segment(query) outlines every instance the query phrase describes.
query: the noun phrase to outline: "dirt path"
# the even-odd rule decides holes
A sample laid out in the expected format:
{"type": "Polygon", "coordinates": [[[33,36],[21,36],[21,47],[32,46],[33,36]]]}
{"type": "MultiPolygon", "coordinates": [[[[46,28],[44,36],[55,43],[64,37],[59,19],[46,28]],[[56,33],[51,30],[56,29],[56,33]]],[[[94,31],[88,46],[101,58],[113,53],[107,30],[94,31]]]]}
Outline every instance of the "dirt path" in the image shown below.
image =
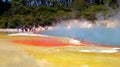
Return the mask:
{"type": "Polygon", "coordinates": [[[15,45],[10,44],[12,43],[7,42],[7,40],[4,40],[0,39],[0,67],[39,67],[36,62],[33,58],[24,53],[19,51],[15,46],[15,45]]]}

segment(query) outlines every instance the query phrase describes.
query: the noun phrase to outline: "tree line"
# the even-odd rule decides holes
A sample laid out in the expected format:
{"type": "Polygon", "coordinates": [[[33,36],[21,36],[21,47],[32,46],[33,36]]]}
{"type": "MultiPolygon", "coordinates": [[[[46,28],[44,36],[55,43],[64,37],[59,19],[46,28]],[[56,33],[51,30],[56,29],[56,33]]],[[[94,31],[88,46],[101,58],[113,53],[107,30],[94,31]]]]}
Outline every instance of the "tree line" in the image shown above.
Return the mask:
{"type": "Polygon", "coordinates": [[[43,26],[55,24],[61,22],[62,20],[75,19],[79,19],[84,18],[88,20],[96,20],[96,14],[100,12],[101,13],[106,16],[109,15],[108,9],[109,9],[108,6],[113,9],[117,9],[118,5],[117,0],[10,0],[12,1],[6,0],[0,0],[0,28],[15,28],[17,26],[23,26],[23,25],[27,26],[34,25],[38,26],[39,25],[43,26]],[[107,6],[105,4],[109,5],[107,6]]]}

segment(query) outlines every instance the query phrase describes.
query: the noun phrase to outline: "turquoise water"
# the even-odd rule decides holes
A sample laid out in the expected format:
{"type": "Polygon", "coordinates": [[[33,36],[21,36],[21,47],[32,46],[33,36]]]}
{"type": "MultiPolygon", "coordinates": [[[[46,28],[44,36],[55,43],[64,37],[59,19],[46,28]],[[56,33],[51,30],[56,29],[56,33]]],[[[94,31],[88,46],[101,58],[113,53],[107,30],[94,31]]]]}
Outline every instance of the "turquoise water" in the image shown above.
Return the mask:
{"type": "Polygon", "coordinates": [[[98,44],[107,45],[116,46],[120,46],[120,27],[112,28],[108,28],[99,26],[95,26],[92,28],[87,29],[89,28],[80,28],[76,26],[72,26],[72,28],[70,29],[65,28],[67,27],[61,26],[60,27],[56,27],[56,28],[50,31],[41,32],[40,34],[49,35],[54,36],[65,37],[76,38],[80,40],[89,41],[87,42],[98,44]]]}

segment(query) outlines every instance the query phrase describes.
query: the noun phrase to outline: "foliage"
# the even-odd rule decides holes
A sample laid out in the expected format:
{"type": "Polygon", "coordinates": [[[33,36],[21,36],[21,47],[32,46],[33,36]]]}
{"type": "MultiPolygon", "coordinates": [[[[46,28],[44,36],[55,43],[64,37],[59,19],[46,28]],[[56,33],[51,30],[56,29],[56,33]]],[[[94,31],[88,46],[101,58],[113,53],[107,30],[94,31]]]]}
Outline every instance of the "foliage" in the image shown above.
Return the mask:
{"type": "Polygon", "coordinates": [[[87,10],[82,11],[82,17],[87,19],[90,20],[95,20],[96,18],[95,17],[97,13],[101,12],[105,15],[106,14],[108,9],[106,9],[108,8],[103,5],[91,5],[91,6],[86,9],[87,10]]]}
{"type": "Polygon", "coordinates": [[[109,3],[112,8],[116,8],[116,3],[111,0],[95,0],[92,4],[88,1],[90,0],[12,0],[9,2],[2,2],[2,0],[0,0],[0,4],[5,4],[1,6],[3,6],[3,8],[2,7],[0,7],[4,10],[0,12],[1,13],[0,16],[0,28],[15,28],[17,26],[24,26],[22,25],[29,26],[34,25],[38,26],[39,25],[43,26],[50,25],[57,23],[62,20],[73,19],[79,19],[84,18],[90,20],[94,20],[96,19],[95,15],[100,12],[104,14],[105,16],[107,13],[107,8],[108,7],[104,6],[104,3],[108,3],[109,3]],[[5,6],[8,9],[4,9],[5,6]],[[103,4],[101,3],[102,2],[103,2],[103,4]],[[4,5],[7,4],[6,6],[4,5]],[[10,7],[7,6],[9,5],[10,7]]]}

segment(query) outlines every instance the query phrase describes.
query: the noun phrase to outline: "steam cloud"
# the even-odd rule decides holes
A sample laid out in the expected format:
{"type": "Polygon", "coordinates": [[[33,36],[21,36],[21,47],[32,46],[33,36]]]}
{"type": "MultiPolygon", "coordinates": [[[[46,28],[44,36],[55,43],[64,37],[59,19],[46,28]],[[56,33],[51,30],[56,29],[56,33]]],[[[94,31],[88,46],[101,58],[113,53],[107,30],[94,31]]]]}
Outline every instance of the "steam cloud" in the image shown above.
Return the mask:
{"type": "Polygon", "coordinates": [[[39,33],[42,34],[56,36],[64,37],[75,38],[79,39],[80,40],[88,41],[92,43],[106,45],[111,45],[120,46],[120,40],[119,42],[120,32],[120,26],[116,23],[120,23],[119,22],[117,19],[116,21],[112,19],[113,22],[110,23],[114,23],[110,25],[109,23],[111,22],[107,21],[103,20],[105,21],[96,21],[100,23],[98,24],[91,24],[90,22],[86,21],[73,20],[63,21],[63,23],[61,24],[59,24],[56,26],[51,30],[50,30],[43,32],[39,33]],[[104,24],[106,23],[104,22],[109,22],[107,26],[107,24],[108,23],[104,24]],[[115,24],[117,25],[114,25],[115,24]]]}
{"type": "MultiPolygon", "coordinates": [[[[39,33],[42,34],[56,36],[64,37],[75,38],[79,39],[80,40],[84,40],[92,43],[105,45],[109,45],[120,46],[120,13],[118,9],[118,12],[112,16],[108,18],[105,20],[104,21],[104,16],[100,13],[99,13],[95,16],[99,19],[95,22],[97,22],[97,24],[93,24],[89,21],[84,20],[80,21],[82,20],[74,20],[76,19],[72,20],[62,21],[62,23],[55,26],[55,28],[54,26],[52,30],[50,30],[43,32],[39,33]]],[[[119,5],[120,8],[120,0],[117,0],[117,2],[119,5]]],[[[112,14],[112,11],[111,12],[112,14]]]]}

